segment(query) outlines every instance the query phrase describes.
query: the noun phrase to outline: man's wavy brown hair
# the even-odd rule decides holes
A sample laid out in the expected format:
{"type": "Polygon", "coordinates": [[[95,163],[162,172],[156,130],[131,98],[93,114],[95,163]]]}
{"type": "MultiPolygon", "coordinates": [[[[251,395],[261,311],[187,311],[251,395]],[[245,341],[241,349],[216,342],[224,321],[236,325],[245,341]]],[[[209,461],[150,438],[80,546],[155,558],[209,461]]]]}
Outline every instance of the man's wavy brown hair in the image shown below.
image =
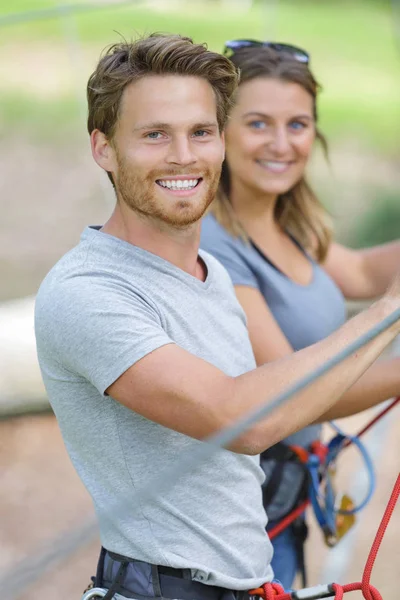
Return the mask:
{"type": "Polygon", "coordinates": [[[104,133],[108,138],[112,138],[118,118],[122,95],[126,87],[144,76],[157,75],[172,75],[193,76],[205,79],[212,87],[216,97],[218,126],[223,130],[231,104],[231,99],[238,82],[238,71],[229,59],[217,53],[208,50],[206,44],[195,44],[191,38],[177,35],[152,34],[147,37],[133,41],[114,44],[107,48],[87,84],[88,118],[87,122],[89,134],[96,129],[104,133]]]}

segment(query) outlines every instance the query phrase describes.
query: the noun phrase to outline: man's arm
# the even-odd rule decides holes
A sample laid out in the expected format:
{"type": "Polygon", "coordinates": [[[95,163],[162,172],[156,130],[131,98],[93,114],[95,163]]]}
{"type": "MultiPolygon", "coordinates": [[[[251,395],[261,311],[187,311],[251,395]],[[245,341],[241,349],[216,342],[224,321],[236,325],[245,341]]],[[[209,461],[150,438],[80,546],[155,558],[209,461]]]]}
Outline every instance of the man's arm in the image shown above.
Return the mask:
{"type": "MultiPolygon", "coordinates": [[[[400,395],[400,358],[381,360],[370,366],[366,372],[346,391],[329,411],[319,417],[318,422],[349,416],[362,411],[392,397],[400,395]]],[[[272,314],[264,298],[257,289],[245,286],[234,286],[237,296],[246,314],[249,333],[257,364],[261,365],[287,356],[294,351],[272,314]]]]}
{"type": "MultiPolygon", "coordinates": [[[[373,327],[399,307],[398,289],[400,284],[398,279],[390,293],[367,310],[350,320],[336,332],[321,342],[284,358],[261,366],[254,370],[234,378],[227,376],[215,367],[172,344],[164,346],[148,354],[127,370],[106,390],[109,395],[139,414],[162,425],[197,439],[203,439],[234,422],[239,418],[266,401],[270,400],[340,351],[353,341],[373,327]]],[[[348,388],[362,375],[400,331],[398,322],[367,345],[331,370],[236,440],[229,448],[233,451],[246,454],[257,454],[318,419],[331,408],[348,388]]]]}

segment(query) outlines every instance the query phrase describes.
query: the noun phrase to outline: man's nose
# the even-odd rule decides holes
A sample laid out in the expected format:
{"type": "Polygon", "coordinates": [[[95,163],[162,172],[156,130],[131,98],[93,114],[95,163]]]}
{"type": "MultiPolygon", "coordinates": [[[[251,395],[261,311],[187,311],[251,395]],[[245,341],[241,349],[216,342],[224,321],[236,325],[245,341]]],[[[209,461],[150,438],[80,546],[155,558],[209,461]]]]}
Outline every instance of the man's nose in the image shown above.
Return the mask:
{"type": "Polygon", "coordinates": [[[190,165],[196,162],[197,158],[194,152],[192,147],[191,140],[186,137],[188,136],[179,136],[172,140],[169,149],[167,160],[168,163],[173,164],[184,166],[190,165]]]}

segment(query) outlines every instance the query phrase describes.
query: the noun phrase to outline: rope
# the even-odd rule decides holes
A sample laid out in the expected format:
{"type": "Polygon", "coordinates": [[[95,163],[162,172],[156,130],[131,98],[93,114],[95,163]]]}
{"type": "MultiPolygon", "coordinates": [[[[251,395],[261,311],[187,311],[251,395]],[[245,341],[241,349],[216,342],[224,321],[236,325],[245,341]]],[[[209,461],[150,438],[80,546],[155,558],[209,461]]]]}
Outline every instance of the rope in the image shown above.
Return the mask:
{"type": "MultiPolygon", "coordinates": [[[[365,427],[361,429],[355,437],[359,438],[363,435],[377,422],[384,416],[393,408],[400,402],[400,396],[395,399],[385,408],[374,417],[371,421],[367,423],[365,427]]],[[[343,448],[346,448],[353,443],[352,438],[348,438],[343,444],[343,448]]]]}
{"type": "Polygon", "coordinates": [[[280,584],[273,582],[269,583],[265,583],[262,587],[248,591],[250,596],[257,596],[266,600],[292,600],[292,594],[286,592],[280,584]]]}
{"type": "Polygon", "coordinates": [[[383,600],[380,593],[370,582],[373,567],[384,536],[400,495],[400,473],[399,473],[386,508],[369,553],[364,570],[361,582],[358,582],[342,585],[334,583],[328,586],[322,586],[322,591],[323,595],[318,596],[312,593],[313,588],[309,588],[309,593],[307,593],[307,589],[291,593],[285,592],[281,586],[275,583],[265,583],[262,587],[248,592],[252,595],[258,596],[264,600],[295,600],[301,598],[305,600],[308,598],[313,599],[328,597],[326,593],[327,589],[329,597],[334,595],[334,600],[342,600],[345,593],[356,591],[361,591],[365,600],[383,600]],[[332,594],[329,593],[332,589],[332,594]]]}
{"type": "Polygon", "coordinates": [[[271,540],[281,533],[295,520],[304,513],[306,509],[310,504],[310,499],[308,499],[300,505],[285,517],[276,525],[268,531],[268,535],[271,540]]]}
{"type": "Polygon", "coordinates": [[[265,600],[276,600],[277,597],[280,596],[282,600],[290,600],[291,594],[285,592],[283,588],[280,584],[274,583],[266,584],[263,587],[265,596],[265,600]]]}
{"type": "MultiPolygon", "coordinates": [[[[380,547],[387,528],[394,511],[395,507],[400,495],[400,473],[399,473],[390,498],[376,535],[370,552],[366,564],[363,575],[362,582],[363,586],[369,586],[372,570],[380,547]]],[[[372,598],[365,594],[364,590],[363,590],[366,600],[372,600],[372,598]]]]}

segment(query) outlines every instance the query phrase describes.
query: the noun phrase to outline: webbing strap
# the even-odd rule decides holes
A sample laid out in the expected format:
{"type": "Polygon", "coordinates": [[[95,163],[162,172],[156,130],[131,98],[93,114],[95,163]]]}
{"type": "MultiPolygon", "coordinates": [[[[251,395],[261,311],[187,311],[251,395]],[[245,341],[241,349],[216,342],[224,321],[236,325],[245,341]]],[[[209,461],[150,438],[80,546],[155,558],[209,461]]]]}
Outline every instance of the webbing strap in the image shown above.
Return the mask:
{"type": "Polygon", "coordinates": [[[127,567],[129,563],[128,561],[123,561],[125,562],[121,562],[116,575],[108,591],[102,600],[112,600],[115,594],[120,591],[120,589],[127,567]]]}

